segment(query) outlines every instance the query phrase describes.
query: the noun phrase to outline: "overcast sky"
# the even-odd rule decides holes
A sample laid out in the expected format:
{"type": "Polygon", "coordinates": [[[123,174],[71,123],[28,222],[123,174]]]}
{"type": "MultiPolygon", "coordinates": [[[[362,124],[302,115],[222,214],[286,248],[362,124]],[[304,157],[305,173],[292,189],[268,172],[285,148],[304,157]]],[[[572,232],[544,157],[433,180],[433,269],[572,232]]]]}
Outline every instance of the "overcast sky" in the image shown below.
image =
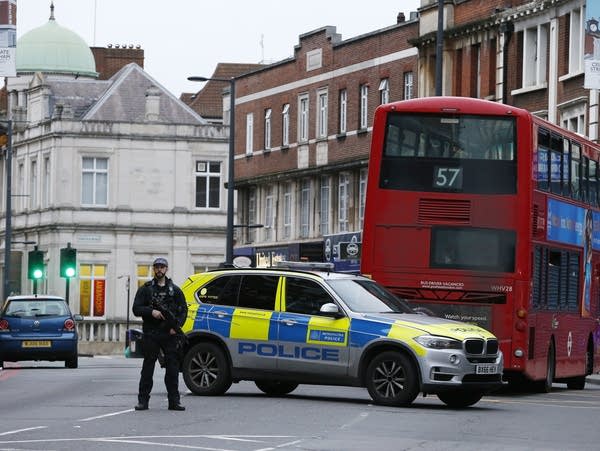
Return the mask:
{"type": "MultiPolygon", "coordinates": [[[[303,0],[299,1],[277,0],[54,0],[56,22],[77,33],[91,46],[105,47],[109,44],[141,45],[145,53],[145,69],[151,76],[177,96],[184,92],[196,92],[202,85],[186,81],[189,75],[210,76],[218,62],[269,63],[291,57],[300,35],[326,25],[333,25],[344,40],[395,24],[398,12],[403,11],[408,19],[410,11],[416,11],[421,0],[303,0]]],[[[17,0],[17,37],[48,22],[50,11],[50,0],[17,0]]]]}

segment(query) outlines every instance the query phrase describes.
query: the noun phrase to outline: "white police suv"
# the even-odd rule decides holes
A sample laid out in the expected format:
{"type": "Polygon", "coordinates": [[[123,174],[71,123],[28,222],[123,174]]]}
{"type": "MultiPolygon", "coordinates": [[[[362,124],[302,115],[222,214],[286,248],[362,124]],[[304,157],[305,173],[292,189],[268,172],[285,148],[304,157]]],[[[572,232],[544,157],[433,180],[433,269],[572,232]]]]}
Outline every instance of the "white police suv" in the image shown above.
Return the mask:
{"type": "Polygon", "coordinates": [[[322,271],[278,268],[270,269],[222,269],[190,276],[182,287],[189,306],[188,317],[183,328],[189,339],[182,365],[183,378],[188,388],[196,395],[219,395],[225,393],[234,381],[253,380],[259,389],[270,395],[286,395],[301,384],[364,386],[377,404],[395,406],[409,406],[419,393],[437,395],[441,401],[452,407],[465,407],[477,403],[484,394],[501,386],[503,359],[497,340],[491,333],[477,326],[415,313],[409,306],[372,280],[361,276],[322,271]]]}

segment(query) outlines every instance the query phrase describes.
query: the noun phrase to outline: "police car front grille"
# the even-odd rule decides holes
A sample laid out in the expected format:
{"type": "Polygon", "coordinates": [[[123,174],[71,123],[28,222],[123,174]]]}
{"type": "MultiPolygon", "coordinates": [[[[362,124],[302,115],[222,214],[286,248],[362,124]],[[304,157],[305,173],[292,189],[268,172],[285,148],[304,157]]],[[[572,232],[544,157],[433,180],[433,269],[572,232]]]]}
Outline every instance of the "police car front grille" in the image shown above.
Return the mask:
{"type": "Polygon", "coordinates": [[[464,343],[466,353],[472,355],[496,355],[498,352],[498,341],[495,339],[484,340],[482,339],[467,339],[464,343]]]}

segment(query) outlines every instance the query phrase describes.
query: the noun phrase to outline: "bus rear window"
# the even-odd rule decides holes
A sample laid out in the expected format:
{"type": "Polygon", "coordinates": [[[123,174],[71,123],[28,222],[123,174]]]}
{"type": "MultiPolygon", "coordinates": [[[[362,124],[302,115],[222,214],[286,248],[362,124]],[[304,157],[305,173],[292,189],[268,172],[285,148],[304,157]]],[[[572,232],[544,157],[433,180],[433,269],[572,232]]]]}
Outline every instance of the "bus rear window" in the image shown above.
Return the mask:
{"type": "Polygon", "coordinates": [[[515,118],[505,117],[462,115],[444,115],[393,113],[388,116],[381,165],[380,188],[426,192],[443,191],[479,194],[512,194],[516,192],[516,143],[515,118]],[[494,178],[489,177],[490,172],[495,174],[494,178]]]}
{"type": "Polygon", "coordinates": [[[431,233],[430,268],[464,269],[497,272],[514,272],[516,234],[514,231],[493,229],[450,227],[433,227],[431,233]]]}

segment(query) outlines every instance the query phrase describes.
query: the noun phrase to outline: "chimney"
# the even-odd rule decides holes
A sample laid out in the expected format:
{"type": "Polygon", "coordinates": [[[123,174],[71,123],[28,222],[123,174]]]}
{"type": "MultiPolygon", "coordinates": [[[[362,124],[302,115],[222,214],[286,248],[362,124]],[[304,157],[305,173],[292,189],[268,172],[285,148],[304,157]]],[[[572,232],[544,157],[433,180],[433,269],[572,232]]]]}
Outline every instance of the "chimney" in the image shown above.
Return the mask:
{"type": "Polygon", "coordinates": [[[399,12],[397,16],[397,23],[401,23],[405,22],[405,14],[403,12],[399,12]]]}
{"type": "Polygon", "coordinates": [[[145,94],[146,98],[145,107],[145,120],[150,122],[157,121],[159,117],[160,105],[160,90],[154,86],[152,86],[147,89],[145,94]]]}

